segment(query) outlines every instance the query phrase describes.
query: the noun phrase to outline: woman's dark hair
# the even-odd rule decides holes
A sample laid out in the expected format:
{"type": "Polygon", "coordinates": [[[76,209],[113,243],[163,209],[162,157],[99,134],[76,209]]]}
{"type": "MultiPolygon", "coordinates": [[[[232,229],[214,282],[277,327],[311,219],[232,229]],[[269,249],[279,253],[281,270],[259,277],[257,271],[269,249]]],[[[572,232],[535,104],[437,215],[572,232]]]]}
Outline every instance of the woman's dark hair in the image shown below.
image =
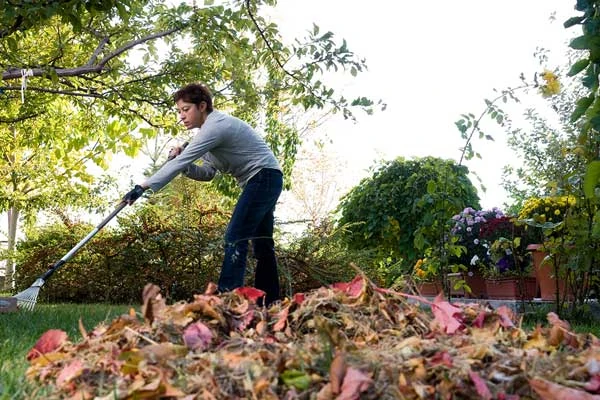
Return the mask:
{"type": "Polygon", "coordinates": [[[173,98],[174,102],[181,100],[185,102],[194,104],[198,105],[204,101],[208,107],[206,109],[209,113],[213,111],[212,95],[209,89],[205,86],[197,83],[193,83],[185,86],[174,93],[173,98]]]}

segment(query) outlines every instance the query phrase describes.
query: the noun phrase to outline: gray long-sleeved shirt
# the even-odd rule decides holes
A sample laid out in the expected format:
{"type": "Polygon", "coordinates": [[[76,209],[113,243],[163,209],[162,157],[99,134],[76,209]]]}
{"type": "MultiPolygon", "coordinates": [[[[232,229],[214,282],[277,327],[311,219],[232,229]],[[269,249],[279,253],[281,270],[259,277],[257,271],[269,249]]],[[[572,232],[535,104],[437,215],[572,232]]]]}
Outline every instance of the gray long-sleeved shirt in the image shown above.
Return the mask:
{"type": "Polygon", "coordinates": [[[266,143],[250,125],[237,118],[218,111],[213,110],[200,128],[193,128],[194,136],[182,153],[174,159],[164,164],[155,174],[148,178],[144,185],[157,192],[181,172],[192,179],[207,181],[213,178],[217,170],[233,175],[242,188],[257,173],[263,168],[282,169],[273,153],[266,143]],[[197,159],[202,159],[202,165],[193,164],[197,159]]]}

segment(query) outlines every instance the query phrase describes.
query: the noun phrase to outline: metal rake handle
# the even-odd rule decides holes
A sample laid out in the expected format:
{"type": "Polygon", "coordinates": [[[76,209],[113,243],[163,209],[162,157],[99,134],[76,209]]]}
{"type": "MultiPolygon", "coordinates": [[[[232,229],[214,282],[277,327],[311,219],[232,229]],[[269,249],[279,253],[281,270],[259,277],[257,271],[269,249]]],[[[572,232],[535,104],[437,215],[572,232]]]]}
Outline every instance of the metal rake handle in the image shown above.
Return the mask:
{"type": "Polygon", "coordinates": [[[121,201],[115,210],[110,214],[102,221],[85,237],[74,247],[58,261],[49,268],[40,278],[44,281],[46,280],[55,272],[61,267],[70,259],[90,240],[111,220],[128,204],[124,201],[121,201]]]}

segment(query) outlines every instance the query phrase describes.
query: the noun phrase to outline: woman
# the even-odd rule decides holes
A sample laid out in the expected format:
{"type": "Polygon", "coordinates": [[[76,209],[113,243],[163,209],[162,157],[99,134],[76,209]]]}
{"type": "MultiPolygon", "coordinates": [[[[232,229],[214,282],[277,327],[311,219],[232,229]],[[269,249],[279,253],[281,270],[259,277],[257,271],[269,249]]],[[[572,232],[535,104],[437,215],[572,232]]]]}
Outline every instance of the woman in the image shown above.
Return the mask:
{"type": "Polygon", "coordinates": [[[243,190],[238,200],[225,234],[225,254],[218,283],[219,291],[227,291],[243,286],[248,246],[248,241],[252,239],[254,254],[257,260],[254,286],[266,292],[265,301],[267,305],[279,299],[279,282],[273,237],[275,206],[283,187],[283,176],[280,165],[269,147],[250,125],[239,119],[213,109],[211,92],[202,84],[190,84],[177,91],[174,97],[180,119],[187,129],[194,131],[194,135],[185,149],[178,147],[171,150],[170,157],[175,157],[160,168],[155,174],[126,194],[123,200],[131,205],[148,189],[158,191],[180,173],[192,179],[203,181],[210,181],[218,171],[233,175],[243,190]],[[202,161],[201,165],[194,164],[198,160],[202,161]]]}

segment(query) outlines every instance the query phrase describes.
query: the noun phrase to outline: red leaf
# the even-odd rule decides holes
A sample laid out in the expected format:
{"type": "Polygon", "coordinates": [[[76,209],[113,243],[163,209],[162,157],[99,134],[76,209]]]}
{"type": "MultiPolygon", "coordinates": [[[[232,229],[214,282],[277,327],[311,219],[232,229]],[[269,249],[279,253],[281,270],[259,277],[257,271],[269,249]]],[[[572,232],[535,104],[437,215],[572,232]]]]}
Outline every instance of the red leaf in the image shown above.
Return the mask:
{"type": "Polygon", "coordinates": [[[52,329],[45,332],[38,340],[32,349],[27,354],[26,358],[30,361],[38,357],[43,354],[51,352],[57,349],[66,342],[68,337],[65,331],[52,329]]]}
{"type": "Polygon", "coordinates": [[[475,386],[477,392],[481,399],[486,400],[491,400],[493,396],[484,380],[479,376],[479,374],[471,370],[470,369],[469,375],[475,386]]]}
{"type": "Polygon", "coordinates": [[[77,377],[82,373],[84,369],[84,365],[82,361],[78,359],[75,359],[66,367],[61,370],[56,380],[56,384],[60,387],[69,382],[73,379],[77,377]]]}
{"type": "Polygon", "coordinates": [[[505,306],[500,306],[496,311],[497,315],[500,316],[500,321],[501,325],[505,328],[511,328],[515,326],[513,322],[514,317],[514,313],[513,312],[509,307],[505,306]]]}
{"type": "Polygon", "coordinates": [[[348,295],[352,297],[356,297],[361,294],[365,286],[365,282],[362,276],[358,275],[351,282],[347,283],[342,282],[331,284],[332,288],[345,292],[348,295]]]}
{"type": "Polygon", "coordinates": [[[443,365],[452,368],[453,365],[451,357],[447,351],[440,351],[431,357],[430,362],[432,366],[443,365]]]}
{"type": "Polygon", "coordinates": [[[486,312],[482,310],[474,320],[473,319],[472,326],[479,328],[482,328],[484,325],[485,318],[486,314],[486,312]]]}
{"type": "Polygon", "coordinates": [[[504,392],[497,394],[497,400],[520,400],[520,396],[519,395],[509,394],[505,394],[504,392]]]}
{"type": "Polygon", "coordinates": [[[241,315],[241,318],[236,318],[233,324],[236,330],[241,331],[245,330],[249,324],[253,321],[254,317],[254,309],[249,309],[251,310],[247,311],[241,315]]]}
{"type": "Polygon", "coordinates": [[[263,291],[252,287],[241,287],[235,289],[234,292],[239,295],[249,300],[250,302],[255,303],[260,298],[265,296],[266,292],[263,291]]]}
{"type": "Polygon", "coordinates": [[[202,351],[206,350],[209,346],[213,338],[213,334],[211,330],[205,325],[199,321],[195,323],[190,325],[184,330],[183,337],[184,342],[186,346],[192,350],[200,349],[202,351]]]}
{"type": "Polygon", "coordinates": [[[462,320],[462,310],[459,308],[454,306],[443,299],[443,295],[439,294],[434,300],[431,308],[436,320],[444,332],[449,334],[453,334],[458,330],[463,327],[462,320]]]}
{"type": "Polygon", "coordinates": [[[585,384],[584,388],[588,391],[596,393],[600,393],[600,375],[595,375],[585,384]]]}
{"type": "Polygon", "coordinates": [[[294,296],[293,300],[296,304],[300,305],[305,299],[305,294],[303,293],[296,293],[294,296]]]}
{"type": "Polygon", "coordinates": [[[366,391],[373,382],[371,378],[359,370],[349,367],[347,367],[341,388],[341,392],[335,400],[357,400],[362,392],[366,391]]]}

